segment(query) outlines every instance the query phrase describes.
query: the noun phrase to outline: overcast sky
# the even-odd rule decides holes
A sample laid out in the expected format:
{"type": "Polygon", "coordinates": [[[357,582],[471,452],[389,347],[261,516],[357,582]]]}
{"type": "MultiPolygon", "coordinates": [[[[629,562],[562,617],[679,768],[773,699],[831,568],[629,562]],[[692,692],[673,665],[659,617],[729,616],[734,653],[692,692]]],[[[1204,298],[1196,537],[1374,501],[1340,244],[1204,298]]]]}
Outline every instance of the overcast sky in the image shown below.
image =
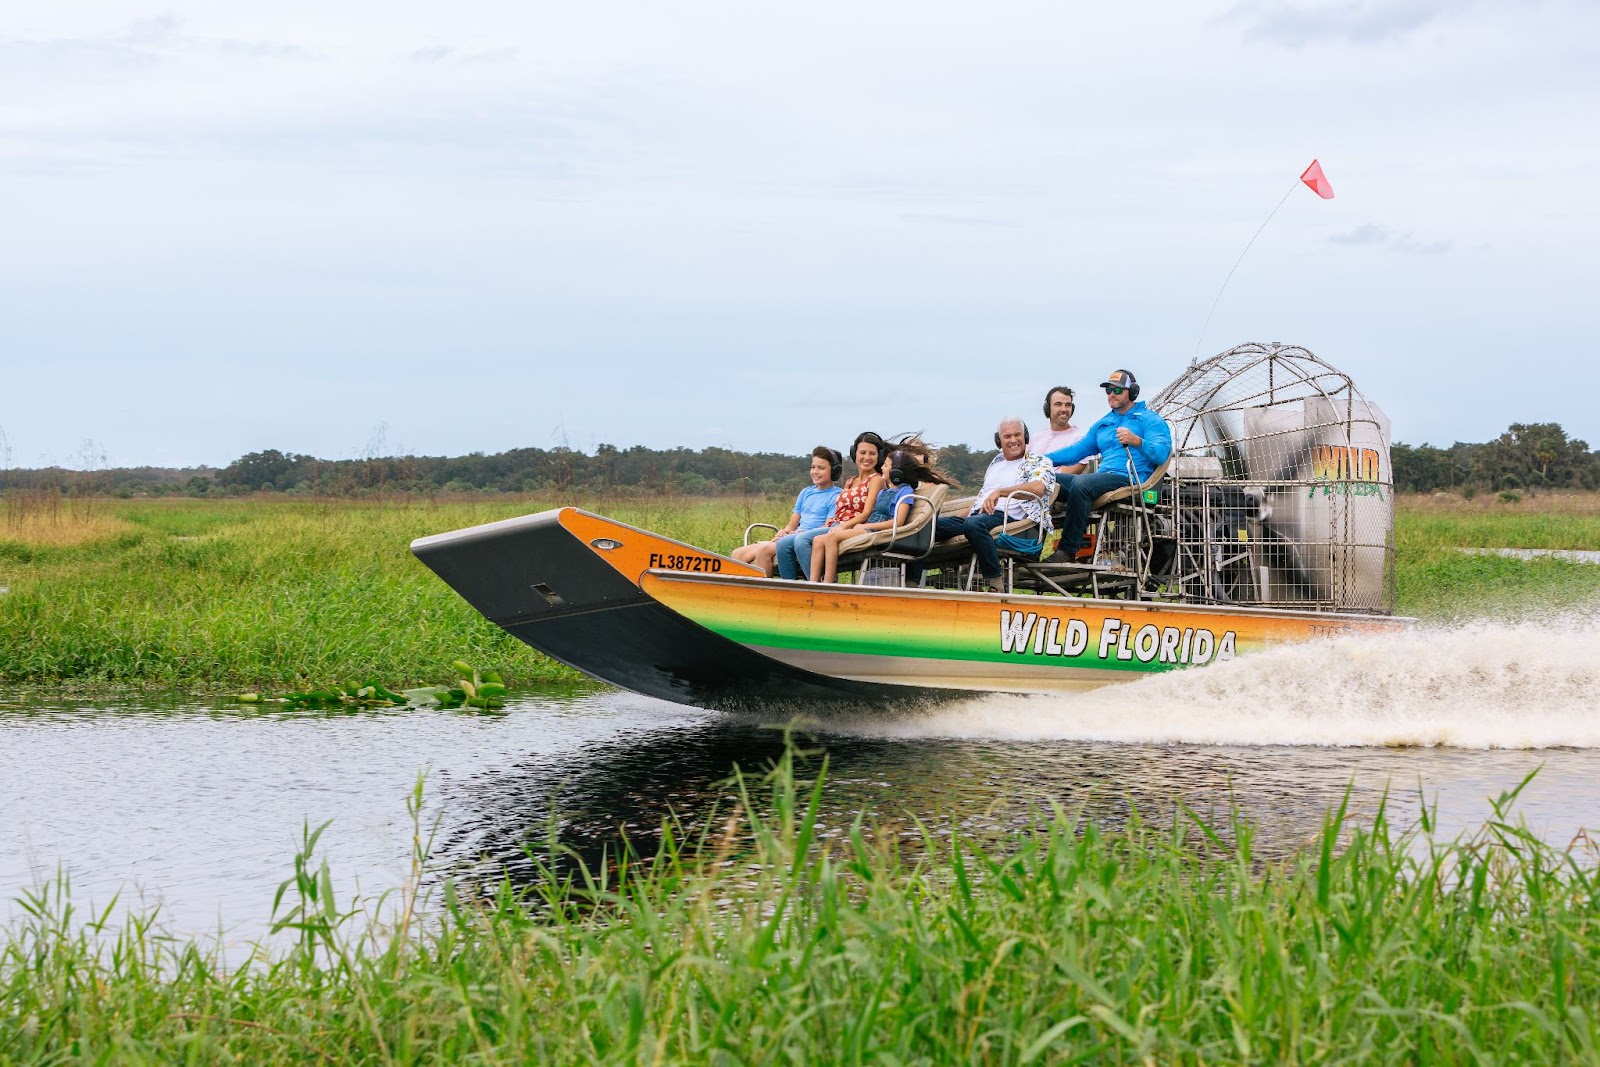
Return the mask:
{"type": "Polygon", "coordinates": [[[11,464],[216,465],[267,447],[334,458],[614,443],[802,452],[867,428],[978,443],[1003,413],[1033,413],[1052,383],[1090,392],[1112,367],[1132,367],[1152,394],[1194,358],[1252,339],[1301,343],[1351,374],[1408,443],[1488,440],[1514,421],[1555,421],[1599,446],[1600,8],[1593,0],[1084,3],[543,4],[206,0],[152,7],[118,0],[7,0],[0,10],[0,426],[11,464]],[[1207,310],[1238,253],[1314,156],[1320,158],[1337,198],[1296,189],[1244,259],[1201,338],[1207,310]]]}

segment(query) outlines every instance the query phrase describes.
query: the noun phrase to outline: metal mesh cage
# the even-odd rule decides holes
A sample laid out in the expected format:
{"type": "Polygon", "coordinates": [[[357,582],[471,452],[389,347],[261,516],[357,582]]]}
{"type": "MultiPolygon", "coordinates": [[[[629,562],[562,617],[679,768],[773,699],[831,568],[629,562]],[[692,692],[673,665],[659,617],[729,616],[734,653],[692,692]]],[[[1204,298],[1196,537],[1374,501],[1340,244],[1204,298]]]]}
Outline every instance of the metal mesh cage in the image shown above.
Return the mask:
{"type": "Polygon", "coordinates": [[[1172,425],[1174,450],[1162,502],[1154,511],[1164,529],[1156,534],[1174,548],[1165,583],[1166,594],[1188,600],[1389,614],[1394,606],[1392,477],[1388,419],[1358,391],[1350,377],[1300,346],[1248,342],[1192,366],[1150,403],[1172,425]]]}

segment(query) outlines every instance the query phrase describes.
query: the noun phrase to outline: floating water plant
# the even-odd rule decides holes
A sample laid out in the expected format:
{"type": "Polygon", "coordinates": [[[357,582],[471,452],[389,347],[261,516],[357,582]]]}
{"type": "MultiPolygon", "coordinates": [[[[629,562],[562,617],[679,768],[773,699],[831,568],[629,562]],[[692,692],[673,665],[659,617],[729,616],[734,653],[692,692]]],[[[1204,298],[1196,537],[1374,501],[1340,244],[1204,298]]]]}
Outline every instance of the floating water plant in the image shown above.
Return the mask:
{"type": "Polygon", "coordinates": [[[499,671],[479,671],[463,660],[455,660],[452,666],[459,676],[454,684],[404,689],[396,692],[378,682],[370,681],[363,685],[338,686],[267,696],[252,692],[241,694],[238,699],[243,703],[274,703],[296,708],[328,708],[342,706],[375,707],[409,706],[414,707],[435,706],[445,708],[468,707],[484,710],[502,709],[507,690],[499,671]]]}

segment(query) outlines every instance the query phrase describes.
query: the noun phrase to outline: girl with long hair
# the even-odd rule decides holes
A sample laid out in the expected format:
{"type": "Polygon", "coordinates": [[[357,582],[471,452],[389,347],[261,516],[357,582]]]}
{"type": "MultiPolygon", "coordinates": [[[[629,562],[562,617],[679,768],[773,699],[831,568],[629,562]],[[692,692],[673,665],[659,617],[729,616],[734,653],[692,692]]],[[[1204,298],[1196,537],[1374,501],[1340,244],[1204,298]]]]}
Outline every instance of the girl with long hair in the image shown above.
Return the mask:
{"type": "Polygon", "coordinates": [[[905,525],[909,518],[913,495],[920,483],[933,482],[949,485],[953,481],[931,463],[935,451],[915,433],[901,438],[895,449],[885,454],[880,468],[881,488],[875,498],[873,509],[858,522],[849,526],[834,526],[817,535],[812,542],[811,574],[817,581],[836,582],[840,549],[844,542],[862,533],[891,529],[905,525]]]}

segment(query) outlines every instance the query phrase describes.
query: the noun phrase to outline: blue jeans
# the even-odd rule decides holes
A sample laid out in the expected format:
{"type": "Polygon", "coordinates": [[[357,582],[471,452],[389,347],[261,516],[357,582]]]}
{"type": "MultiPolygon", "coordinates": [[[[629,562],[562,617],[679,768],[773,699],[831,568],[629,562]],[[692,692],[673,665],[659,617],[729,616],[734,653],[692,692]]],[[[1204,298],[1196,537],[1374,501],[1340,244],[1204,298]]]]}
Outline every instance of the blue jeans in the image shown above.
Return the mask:
{"type": "Polygon", "coordinates": [[[1062,535],[1059,548],[1070,557],[1082,546],[1093,501],[1103,494],[1130,485],[1128,474],[1121,472],[1100,472],[1092,474],[1059,475],[1060,490],[1058,499],[1065,499],[1065,515],[1061,525],[1062,535]]]}
{"type": "Polygon", "coordinates": [[[812,540],[825,531],[826,527],[817,527],[780,537],[776,544],[776,556],[777,570],[780,577],[791,580],[811,578],[809,569],[812,557],[812,540]]]}
{"type": "MultiPolygon", "coordinates": [[[[990,515],[978,513],[966,516],[943,516],[936,521],[935,542],[947,541],[959,536],[965,536],[978,558],[980,570],[985,578],[998,578],[1002,572],[998,550],[990,531],[1008,521],[1008,517],[999,510],[990,515]]],[[[922,564],[913,562],[907,565],[907,579],[911,582],[920,581],[924,568],[922,564]]]]}

